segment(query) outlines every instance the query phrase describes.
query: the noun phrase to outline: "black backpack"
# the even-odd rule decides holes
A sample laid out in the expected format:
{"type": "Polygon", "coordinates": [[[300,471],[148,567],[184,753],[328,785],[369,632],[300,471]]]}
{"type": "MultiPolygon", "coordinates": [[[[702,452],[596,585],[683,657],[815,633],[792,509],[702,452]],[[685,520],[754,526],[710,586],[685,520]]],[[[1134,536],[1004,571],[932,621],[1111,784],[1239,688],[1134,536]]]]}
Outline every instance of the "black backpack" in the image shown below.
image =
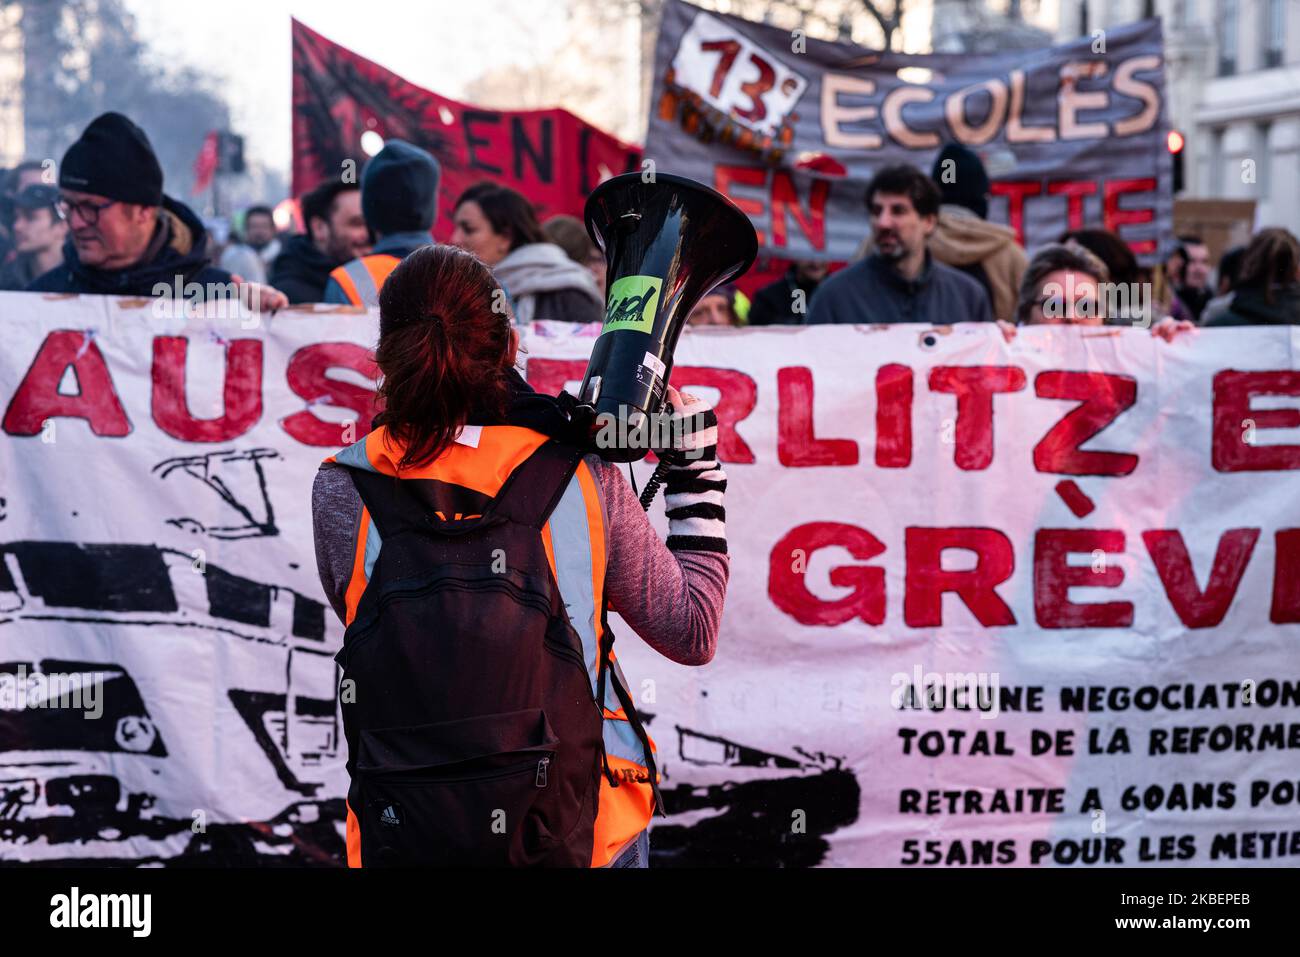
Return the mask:
{"type": "MultiPolygon", "coordinates": [[[[340,692],[351,782],[347,800],[359,823],[362,866],[590,866],[603,760],[602,715],[596,706],[579,637],[572,627],[546,557],[541,531],[578,466],[582,451],[550,439],[514,470],[495,498],[437,480],[396,478],[355,468],[349,471],[383,543],[336,661],[344,668],[340,692]]],[[[640,735],[645,736],[633,709],[628,711],[640,735]]]]}

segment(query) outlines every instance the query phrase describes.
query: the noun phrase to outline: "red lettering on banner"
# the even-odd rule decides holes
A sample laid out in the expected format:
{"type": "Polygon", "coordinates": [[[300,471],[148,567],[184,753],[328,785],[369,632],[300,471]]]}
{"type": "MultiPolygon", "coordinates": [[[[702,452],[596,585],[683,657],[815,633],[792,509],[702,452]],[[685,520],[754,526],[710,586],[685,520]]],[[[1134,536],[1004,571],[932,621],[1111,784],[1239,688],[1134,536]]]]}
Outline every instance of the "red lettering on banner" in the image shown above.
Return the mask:
{"type": "Polygon", "coordinates": [[[736,430],[736,425],[751,415],[757,400],[757,386],[755,380],[747,374],[736,370],[702,366],[682,366],[673,368],[670,378],[674,387],[681,391],[689,391],[692,386],[718,389],[719,397],[714,409],[718,422],[718,455],[720,461],[744,464],[751,464],[756,460],[752,450],[736,430]]]}
{"type": "Polygon", "coordinates": [[[974,471],[986,469],[993,461],[993,395],[1024,390],[1027,381],[1023,369],[1010,366],[939,366],[931,370],[928,383],[932,391],[955,394],[957,398],[954,459],[959,469],[974,471]]]}
{"type": "MultiPolygon", "coordinates": [[[[1084,213],[1084,198],[1098,193],[1098,182],[1093,180],[1008,180],[990,183],[990,195],[1007,198],[1007,224],[1015,233],[1017,243],[1026,246],[1025,225],[1025,208],[1027,200],[1045,195],[1067,197],[1066,227],[1071,230],[1083,228],[1089,223],[1084,213]]],[[[1119,233],[1121,226],[1151,223],[1155,217],[1154,208],[1124,209],[1118,203],[1124,194],[1154,192],[1157,182],[1153,177],[1101,181],[1103,228],[1119,233]]],[[[1153,238],[1139,241],[1126,241],[1130,249],[1137,255],[1156,252],[1156,242],[1153,238]]]]}
{"type": "Polygon", "coordinates": [[[1016,242],[1022,246],[1025,246],[1024,221],[1024,202],[1026,197],[1040,195],[1042,190],[1041,182],[1035,181],[1002,181],[990,183],[990,193],[995,196],[1005,196],[1008,200],[1008,224],[1015,234],[1016,242]]]}
{"type": "Polygon", "coordinates": [[[233,340],[226,349],[223,383],[223,415],[209,419],[197,419],[191,415],[186,398],[186,360],[189,342],[185,337],[158,336],[153,339],[152,394],[151,409],[154,421],[163,432],[182,441],[197,442],[224,442],[246,433],[256,424],[262,413],[262,374],[263,342],[258,339],[233,340]]]}
{"type": "Polygon", "coordinates": [[[773,176],[771,198],[773,246],[782,247],[787,246],[786,214],[788,209],[813,249],[825,250],[825,213],[830,187],[829,181],[817,178],[812,181],[808,212],[805,217],[791,173],[785,170],[777,170],[773,176]]]}
{"type": "Polygon", "coordinates": [[[946,592],[956,593],[979,622],[986,627],[1014,625],[1016,620],[1010,608],[995,591],[996,586],[1006,581],[1015,569],[1013,545],[1004,533],[991,528],[931,528],[909,527],[905,533],[906,573],[904,620],[907,625],[918,628],[943,626],[942,595],[946,592]],[[946,570],[942,568],[942,553],[951,549],[971,550],[976,556],[975,567],[965,570],[946,570]]]}
{"type": "MultiPolygon", "coordinates": [[[[377,405],[374,390],[328,377],[326,373],[332,368],[349,368],[370,379],[376,378],[377,372],[372,353],[362,346],[346,342],[330,342],[309,345],[297,350],[290,358],[286,367],[286,383],[296,395],[310,402],[319,402],[356,411],[355,440],[368,434],[372,418],[381,410],[377,405]]],[[[322,420],[309,410],[303,410],[283,418],[280,424],[289,435],[306,445],[329,447],[339,447],[346,444],[343,440],[344,424],[322,420]]]]}
{"type": "MultiPolygon", "coordinates": [[[[752,219],[762,217],[766,212],[764,202],[734,195],[731,189],[733,182],[747,186],[765,186],[767,181],[767,171],[762,168],[716,164],[714,172],[714,188],[728,198],[743,212],[752,219]]],[[[763,232],[756,229],[759,246],[765,245],[766,240],[763,232]]]]}
{"type": "Polygon", "coordinates": [[[1300,623],[1300,528],[1279,529],[1275,534],[1275,562],[1270,621],[1275,624],[1300,623]]]}
{"type": "Polygon", "coordinates": [[[1068,564],[1068,556],[1073,553],[1123,553],[1126,535],[1119,530],[1064,529],[1039,529],[1035,536],[1034,573],[1034,600],[1036,621],[1042,628],[1115,628],[1132,626],[1134,605],[1128,601],[1082,604],[1070,602],[1068,588],[1081,586],[1117,588],[1124,580],[1124,571],[1119,566],[1106,563],[1098,570],[1095,564],[1077,566],[1068,564]]]}
{"type": "Polygon", "coordinates": [[[1175,530],[1148,530],[1141,534],[1173,609],[1183,623],[1190,628],[1212,627],[1221,623],[1236,593],[1260,533],[1259,528],[1239,528],[1225,531],[1219,541],[1211,572],[1204,591],[1199,588],[1191,561],[1182,534],[1175,530]]]}
{"type": "MultiPolygon", "coordinates": [[[[827,179],[814,178],[811,183],[807,211],[802,204],[792,174],[787,170],[776,170],[769,181],[769,171],[760,167],[716,165],[714,170],[714,188],[730,199],[752,219],[761,219],[771,207],[771,244],[776,247],[788,247],[790,238],[787,223],[787,215],[792,216],[813,250],[826,249],[826,212],[831,184],[827,179]],[[767,193],[767,202],[732,194],[733,183],[753,187],[763,187],[767,193]]],[[[768,243],[762,230],[757,233],[759,246],[768,243]]]]}
{"type": "Polygon", "coordinates": [[[80,330],[56,330],[48,334],[24,376],[5,412],[2,429],[10,435],[34,435],[41,431],[43,421],[54,418],[84,418],[95,435],[119,437],[130,434],[131,426],[116,390],[102,353],[88,333],[80,330]],[[64,395],[57,390],[69,367],[73,370],[78,386],[77,394],[64,395]]]}
{"type": "Polygon", "coordinates": [[[1040,398],[1077,401],[1082,403],[1057,422],[1033,448],[1033,461],[1037,471],[1060,474],[1121,476],[1133,473],[1140,459],[1136,454],[1082,450],[1079,446],[1098,434],[1136,401],[1137,383],[1135,378],[1116,374],[1068,371],[1044,371],[1035,378],[1035,391],[1040,398]]]}
{"type": "Polygon", "coordinates": [[[1095,195],[1098,185],[1092,180],[1068,180],[1049,183],[1048,193],[1054,195],[1063,195],[1067,197],[1067,228],[1072,231],[1082,229],[1084,225],[1083,206],[1083,197],[1095,195]]]}
{"type": "Polygon", "coordinates": [[[1083,492],[1074,480],[1063,480],[1054,485],[1054,489],[1074,515],[1079,518],[1084,518],[1095,510],[1096,506],[1092,499],[1083,492]]]}
{"type": "Polygon", "coordinates": [[[1256,434],[1260,429],[1300,427],[1300,408],[1251,409],[1251,398],[1258,395],[1300,396],[1300,372],[1287,370],[1271,371],[1246,371],[1226,370],[1215,374],[1213,381],[1212,463],[1215,470],[1223,472],[1290,470],[1300,468],[1300,444],[1256,444],[1256,434]]]}
{"type": "Polygon", "coordinates": [[[806,367],[783,367],[777,371],[778,397],[778,461],[787,467],[846,466],[857,464],[859,456],[857,443],[850,439],[822,439],[815,437],[813,424],[814,396],[812,371],[806,367]]]}
{"type": "MultiPolygon", "coordinates": [[[[943,628],[943,594],[956,594],[983,628],[1016,626],[1014,612],[996,590],[1016,572],[1014,544],[1002,530],[984,527],[910,527],[905,528],[903,619],[907,628],[943,628]],[[975,554],[973,567],[944,569],[944,552],[961,549],[975,554]]],[[[840,522],[813,522],[794,527],[770,552],[768,591],[773,604],[802,624],[832,627],[857,619],[876,626],[885,623],[887,567],[852,565],[831,569],[830,584],[854,590],[848,597],[829,602],[810,593],[804,582],[809,557],[821,547],[843,547],[857,560],[872,559],[886,552],[886,546],[867,529],[840,522]]],[[[1078,603],[1069,599],[1069,588],[1118,588],[1126,581],[1122,567],[1106,559],[1124,552],[1126,535],[1122,530],[1043,528],[1035,532],[1032,583],[1035,622],[1043,629],[1129,628],[1134,622],[1133,602],[1078,603]],[[1090,556],[1087,564],[1071,564],[1071,555],[1090,556]]],[[[1222,533],[1205,588],[1200,588],[1181,532],[1161,528],[1140,533],[1172,609],[1186,627],[1196,629],[1219,626],[1231,608],[1260,535],[1258,528],[1235,528],[1222,533]]],[[[1276,624],[1300,623],[1300,527],[1277,530],[1270,621],[1276,624]]]]}
{"type": "Polygon", "coordinates": [[[876,419],[876,442],[875,461],[879,468],[905,468],[910,465],[912,456],[912,430],[913,374],[910,367],[899,364],[887,364],[878,369],[875,382],[877,404],[876,419]]]}
{"type": "Polygon", "coordinates": [[[574,381],[581,382],[586,372],[587,360],[552,359],[546,358],[529,358],[526,368],[528,383],[539,393],[550,396],[558,396],[564,389],[567,382],[574,381]]]}
{"type": "MultiPolygon", "coordinates": [[[[1127,224],[1138,224],[1152,222],[1156,212],[1150,207],[1135,209],[1122,209],[1119,205],[1119,197],[1128,193],[1152,192],[1156,189],[1157,181],[1152,177],[1105,181],[1104,187],[1103,210],[1103,228],[1121,236],[1120,227],[1127,224]]],[[[1136,242],[1128,242],[1130,249],[1136,254],[1154,253],[1158,247],[1155,238],[1136,242]]]]}
{"type": "Polygon", "coordinates": [[[710,96],[716,99],[720,96],[721,90],[727,74],[741,49],[740,43],[733,39],[703,42],[699,45],[702,51],[718,51],[720,56],[710,84],[710,96]]]}
{"type": "Polygon", "coordinates": [[[885,577],[883,568],[857,565],[839,566],[829,570],[829,581],[834,586],[854,589],[850,595],[834,601],[826,601],[811,593],[806,586],[805,574],[808,561],[814,552],[829,545],[844,548],[856,559],[863,561],[879,556],[886,547],[869,532],[855,526],[836,522],[813,522],[797,526],[774,545],[770,555],[768,595],[776,606],[801,624],[819,626],[835,626],[857,618],[871,625],[881,625],[885,619],[885,577]]]}
{"type": "MultiPolygon", "coordinates": [[[[756,461],[752,450],[736,430],[736,425],[751,415],[757,400],[757,385],[752,377],[740,371],[706,366],[680,366],[673,369],[670,377],[672,385],[680,391],[688,391],[693,386],[718,389],[719,397],[713,408],[718,421],[718,454],[720,461],[747,464],[756,461]]],[[[537,392],[548,395],[558,395],[568,382],[581,381],[587,369],[587,360],[532,358],[527,363],[527,380],[537,392]]]]}

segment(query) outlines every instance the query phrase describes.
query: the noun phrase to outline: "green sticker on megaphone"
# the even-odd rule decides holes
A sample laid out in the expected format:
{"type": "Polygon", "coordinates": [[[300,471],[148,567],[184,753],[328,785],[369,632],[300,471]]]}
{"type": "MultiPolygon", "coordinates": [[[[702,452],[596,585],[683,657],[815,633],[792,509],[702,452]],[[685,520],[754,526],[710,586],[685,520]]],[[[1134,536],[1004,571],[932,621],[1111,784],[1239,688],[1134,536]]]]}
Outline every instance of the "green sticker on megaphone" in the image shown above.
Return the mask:
{"type": "Polygon", "coordinates": [[[609,289],[606,314],[601,333],[619,330],[629,330],[647,333],[652,333],[658,306],[662,281],[659,277],[635,275],[617,279],[609,289]]]}

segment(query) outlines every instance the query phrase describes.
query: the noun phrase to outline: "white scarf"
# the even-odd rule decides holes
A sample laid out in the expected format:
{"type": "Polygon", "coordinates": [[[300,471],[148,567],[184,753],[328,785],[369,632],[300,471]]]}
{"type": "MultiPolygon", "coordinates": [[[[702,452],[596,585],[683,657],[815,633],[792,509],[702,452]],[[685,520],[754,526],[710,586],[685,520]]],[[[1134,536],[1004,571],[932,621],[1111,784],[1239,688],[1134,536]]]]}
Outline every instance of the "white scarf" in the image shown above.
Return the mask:
{"type": "Polygon", "coordinates": [[[572,261],[559,246],[551,243],[534,243],[517,248],[496,264],[493,270],[495,276],[502,285],[513,303],[517,322],[521,324],[538,319],[563,319],[568,317],[536,315],[536,296],[541,293],[573,289],[586,295],[599,305],[604,305],[593,275],[586,267],[572,261]]]}

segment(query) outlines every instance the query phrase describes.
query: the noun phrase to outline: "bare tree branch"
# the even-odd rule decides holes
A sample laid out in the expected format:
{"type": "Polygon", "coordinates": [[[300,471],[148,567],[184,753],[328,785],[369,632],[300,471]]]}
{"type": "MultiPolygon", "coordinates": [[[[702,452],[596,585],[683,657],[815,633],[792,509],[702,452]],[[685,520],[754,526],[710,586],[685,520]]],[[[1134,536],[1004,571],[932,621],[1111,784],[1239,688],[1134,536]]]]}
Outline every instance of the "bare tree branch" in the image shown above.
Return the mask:
{"type": "Polygon", "coordinates": [[[901,19],[905,4],[903,0],[893,0],[892,11],[887,14],[877,5],[884,0],[861,0],[862,5],[878,24],[884,36],[884,49],[889,50],[893,48],[893,36],[901,25],[901,19]]]}

